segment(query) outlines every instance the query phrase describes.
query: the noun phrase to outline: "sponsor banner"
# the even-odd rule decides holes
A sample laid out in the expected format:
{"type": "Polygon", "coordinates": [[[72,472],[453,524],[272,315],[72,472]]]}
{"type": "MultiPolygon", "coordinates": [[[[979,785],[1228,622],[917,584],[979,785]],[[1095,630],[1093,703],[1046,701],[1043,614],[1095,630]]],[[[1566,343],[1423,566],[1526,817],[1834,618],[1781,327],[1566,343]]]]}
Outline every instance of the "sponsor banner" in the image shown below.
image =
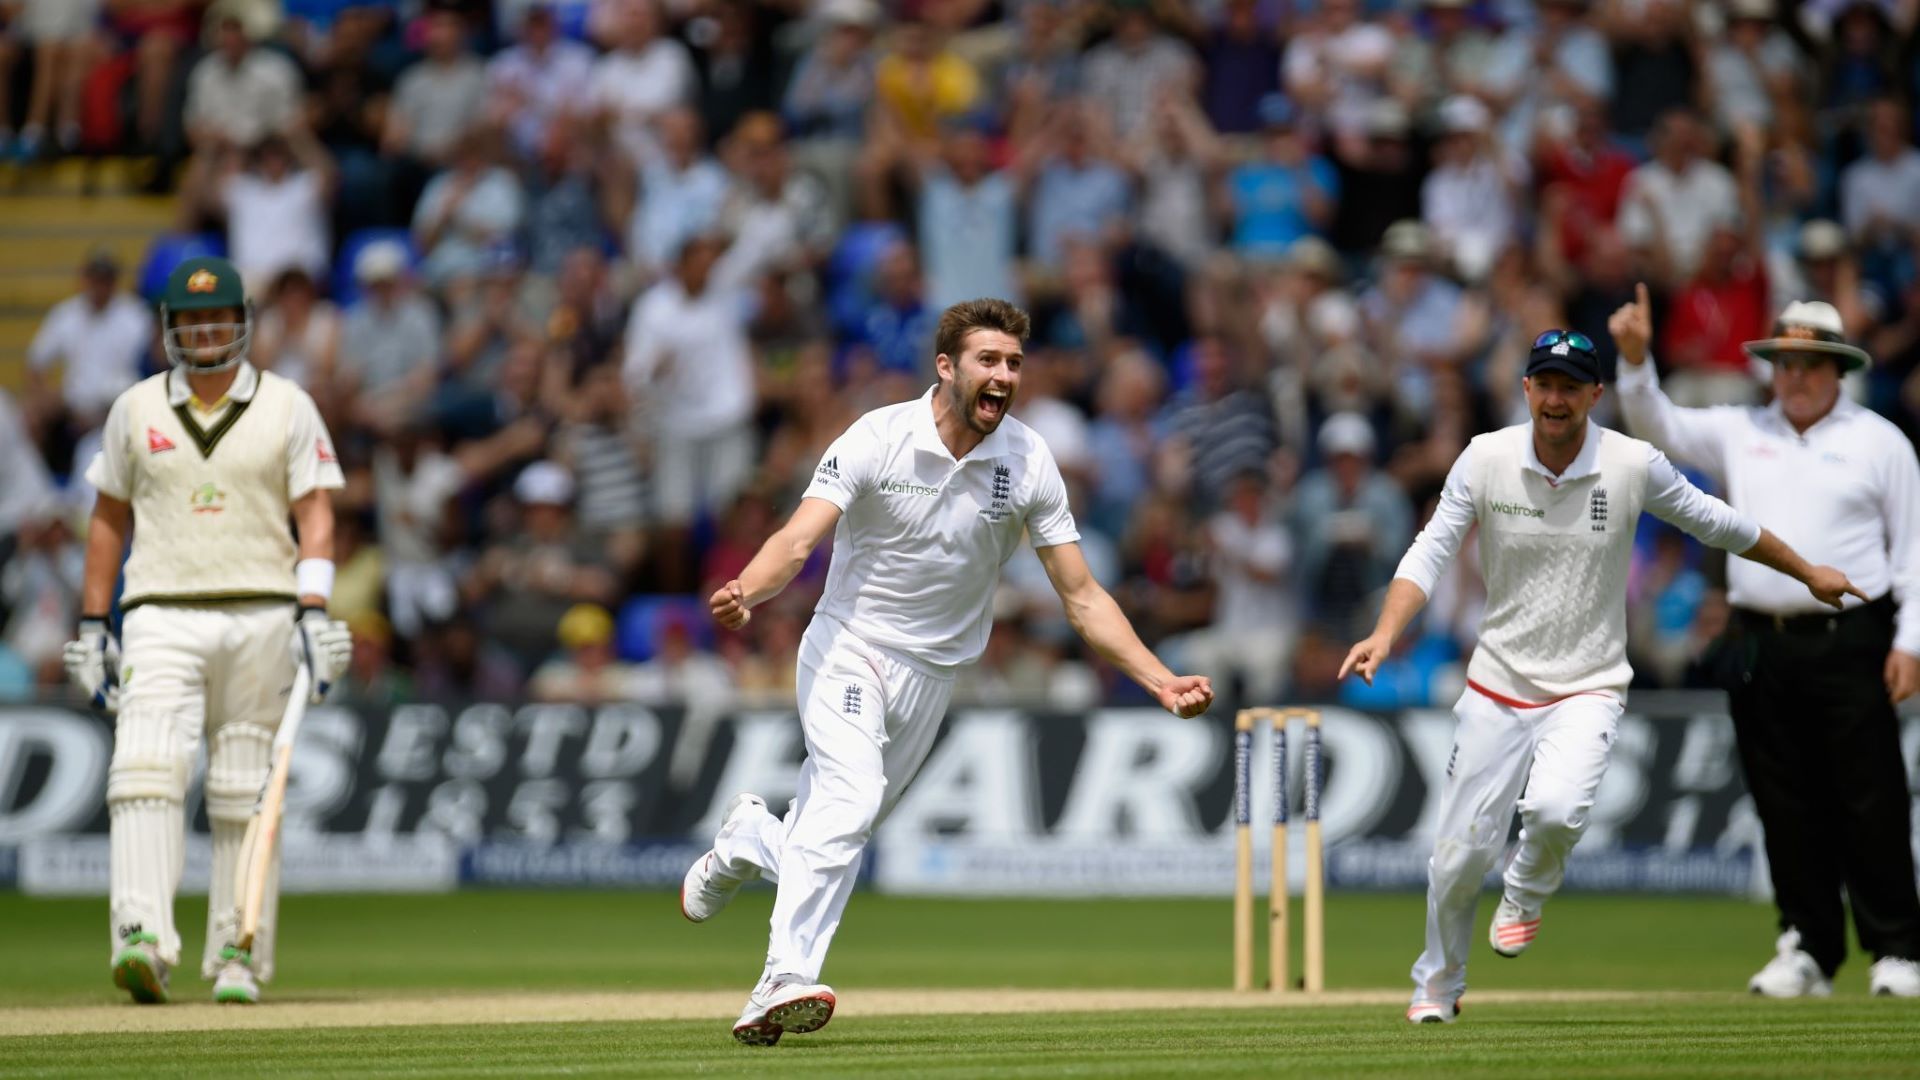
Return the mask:
{"type": "MultiPolygon", "coordinates": [[[[1019,842],[880,841],[875,886],[892,893],[955,896],[1027,896],[1031,895],[1221,897],[1231,894],[1235,857],[1232,844],[1212,837],[1204,844],[1099,845],[1019,842]]],[[[1576,851],[1568,865],[1565,888],[1576,891],[1728,893],[1745,894],[1755,887],[1753,859],[1749,853],[1675,852],[1643,848],[1576,851]]],[[[1332,890],[1408,891],[1425,888],[1430,843],[1355,838],[1327,851],[1326,882],[1332,890]]],[[[1305,887],[1304,837],[1297,826],[1290,835],[1289,883],[1296,894],[1305,887]]],[[[1257,848],[1253,878],[1264,895],[1269,877],[1269,854],[1257,848]]],[[[1498,869],[1486,877],[1489,890],[1501,887],[1498,869]]]]}
{"type": "MultiPolygon", "coordinates": [[[[456,849],[438,836],[403,837],[371,841],[362,835],[287,835],[283,846],[281,886],[285,893],[340,892],[442,892],[456,887],[458,863],[456,849]]],[[[18,849],[18,886],[22,892],[37,895],[107,895],[110,847],[105,835],[80,835],[37,838],[18,849]]],[[[211,864],[211,845],[207,837],[196,833],[188,838],[181,894],[206,895],[211,864]]]]}
{"type": "MultiPolygon", "coordinates": [[[[731,796],[755,791],[781,814],[792,796],[805,746],[792,710],[477,704],[313,708],[301,728],[287,807],[289,889],[396,889],[495,886],[676,887],[688,863],[707,849],[731,796]]],[[[951,716],[925,764],[880,828],[865,867],[877,888],[923,893],[988,894],[1227,895],[1232,885],[1233,744],[1230,707],[1184,721],[1147,707],[1068,714],[1005,708],[959,709],[951,716]]],[[[1723,695],[1634,694],[1568,878],[1568,889],[1757,892],[1767,887],[1758,822],[1742,786],[1723,695]]],[[[1332,888],[1420,889],[1454,738],[1450,709],[1412,709],[1384,715],[1330,706],[1322,709],[1325,781],[1321,807],[1332,888]]],[[[104,719],[68,707],[0,707],[0,884],[41,892],[104,892],[107,819],[104,797],[112,729],[104,719]]],[[[1273,813],[1270,733],[1260,730],[1251,744],[1249,813],[1263,854],[1273,813]]],[[[205,824],[197,762],[186,805],[193,833],[187,882],[204,882],[205,824]]],[[[1905,718],[1901,750],[1910,776],[1920,776],[1920,718],[1905,718]]],[[[1297,806],[1291,871],[1298,882],[1303,849],[1297,806]]],[[[1301,753],[1288,762],[1294,799],[1304,790],[1301,753]]]]}

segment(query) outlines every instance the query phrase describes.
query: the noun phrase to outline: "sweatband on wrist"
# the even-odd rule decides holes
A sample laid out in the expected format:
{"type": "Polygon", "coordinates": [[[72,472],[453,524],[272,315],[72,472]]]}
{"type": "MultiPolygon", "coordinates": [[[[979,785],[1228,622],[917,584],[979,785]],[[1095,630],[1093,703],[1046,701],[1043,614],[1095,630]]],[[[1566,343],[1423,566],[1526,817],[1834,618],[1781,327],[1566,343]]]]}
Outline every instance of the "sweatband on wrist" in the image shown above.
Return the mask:
{"type": "Polygon", "coordinates": [[[335,577],[335,565],[331,560],[312,558],[299,561],[296,565],[296,589],[299,596],[315,595],[329,600],[335,577]]]}

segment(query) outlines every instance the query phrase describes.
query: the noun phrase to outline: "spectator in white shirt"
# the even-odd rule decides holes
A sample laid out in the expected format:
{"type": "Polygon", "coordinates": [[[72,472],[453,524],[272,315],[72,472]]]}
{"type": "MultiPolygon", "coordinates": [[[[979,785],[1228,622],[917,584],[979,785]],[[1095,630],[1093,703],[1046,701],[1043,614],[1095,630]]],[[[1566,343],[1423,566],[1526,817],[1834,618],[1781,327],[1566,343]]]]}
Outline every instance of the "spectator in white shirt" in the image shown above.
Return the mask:
{"type": "Polygon", "coordinates": [[[1315,18],[1287,44],[1282,72],[1286,92],[1315,116],[1325,118],[1336,134],[1351,137],[1363,134],[1373,104],[1387,95],[1386,79],[1395,48],[1393,34],[1384,27],[1364,20],[1358,0],[1322,0],[1315,18]]]}
{"type": "Polygon", "coordinates": [[[1514,26],[1504,33],[1472,89],[1503,117],[1500,135],[1510,150],[1525,154],[1531,149],[1538,120],[1550,107],[1603,105],[1613,94],[1614,73],[1608,40],[1587,23],[1584,0],[1542,0],[1536,26],[1514,26]]]}
{"type": "Polygon", "coordinates": [[[654,437],[654,487],[657,517],[663,526],[661,564],[671,576],[692,577],[688,529],[701,509],[716,513],[725,509],[750,478],[754,464],[755,435],[750,423],[756,400],[753,365],[747,334],[747,295],[711,282],[711,273],[725,242],[714,235],[692,237],[678,250],[673,273],[640,296],[627,328],[624,377],[654,437]]]}
{"type": "Polygon", "coordinates": [[[431,12],[425,19],[424,56],[401,75],[388,108],[381,149],[387,156],[407,158],[424,166],[437,166],[447,161],[461,136],[482,120],[486,86],[485,68],[466,46],[466,28],[460,13],[444,9],[431,12]]]}
{"type": "Polygon", "coordinates": [[[1805,87],[1806,64],[1793,40],[1774,23],[1775,0],[1729,0],[1727,7],[1728,26],[1724,36],[1707,47],[1705,85],[1719,129],[1729,137],[1747,129],[1766,131],[1776,115],[1774,103],[1805,87]]]}
{"type": "Polygon", "coordinates": [[[354,273],[366,295],[349,310],[344,324],[339,358],[342,393],[359,396],[351,405],[359,420],[389,431],[418,403],[424,401],[439,380],[441,353],[441,321],[432,303],[415,291],[408,279],[408,253],[395,241],[380,241],[363,248],[355,260],[354,273]]]}
{"type": "Polygon", "coordinates": [[[663,35],[661,14],[654,0],[639,0],[624,6],[609,33],[612,50],[595,62],[588,98],[609,124],[616,143],[636,168],[653,156],[654,140],[652,125],[664,112],[692,101],[698,84],[691,55],[681,42],[663,35]]]}
{"type": "Polygon", "coordinates": [[[1284,518],[1277,511],[1263,472],[1249,471],[1238,475],[1229,485],[1222,509],[1205,522],[1204,535],[1214,592],[1213,618],[1207,628],[1182,636],[1184,667],[1213,678],[1217,684],[1239,688],[1239,701],[1277,700],[1284,691],[1288,673],[1286,664],[1297,631],[1298,599],[1291,583],[1295,548],[1284,518]]]}
{"type": "Polygon", "coordinates": [[[288,268],[277,277],[269,293],[269,302],[258,318],[249,360],[260,370],[271,370],[308,390],[326,415],[334,401],[330,392],[340,345],[341,317],[333,302],[319,298],[316,281],[301,268],[288,268]]]}
{"type": "Polygon", "coordinates": [[[675,108],[659,117],[657,149],[651,150],[640,167],[634,207],[627,225],[627,254],[630,260],[649,274],[665,271],[686,239],[714,227],[731,183],[728,173],[704,150],[704,134],[698,114],[689,108],[675,108]]]}
{"type": "Polygon", "coordinates": [[[421,272],[428,285],[437,289],[454,280],[479,274],[494,250],[510,242],[526,216],[526,198],[520,183],[511,171],[498,164],[497,137],[490,131],[478,128],[463,135],[454,148],[450,167],[429,182],[415,210],[412,226],[416,245],[424,255],[421,272]]]}
{"type": "Polygon", "coordinates": [[[146,303],[118,289],[120,268],[113,256],[103,250],[90,255],[82,269],[82,292],[55,305],[44,318],[28,350],[29,411],[48,435],[44,442],[47,459],[55,470],[65,472],[75,439],[97,429],[116,398],[142,376],[143,361],[154,341],[154,319],[146,303]],[[48,369],[63,364],[56,401],[48,369]]]}
{"type": "Polygon", "coordinates": [[[541,3],[527,9],[519,26],[519,43],[499,52],[486,66],[488,94],[486,112],[488,122],[507,130],[517,155],[530,158],[538,155],[555,124],[587,108],[595,56],[588,46],[560,37],[552,8],[541,3]]]}
{"type": "Polygon", "coordinates": [[[1866,125],[1868,154],[1845,168],[1839,186],[1843,223],[1858,245],[1869,252],[1902,248],[1920,234],[1920,152],[1910,144],[1905,108],[1891,99],[1880,99],[1870,106],[1866,125]]]}
{"type": "Polygon", "coordinates": [[[330,263],[329,213],[338,178],[335,167],[325,148],[307,132],[298,128],[286,136],[268,136],[251,151],[244,169],[238,156],[230,157],[228,171],[218,184],[218,200],[224,206],[231,257],[252,292],[262,291],[288,269],[299,269],[319,280],[326,276],[330,263]]]}
{"type": "Polygon", "coordinates": [[[1161,31],[1148,0],[1121,0],[1113,4],[1115,21],[1110,39],[1086,52],[1082,70],[1085,96],[1110,110],[1112,130],[1123,140],[1145,132],[1154,106],[1162,101],[1187,99],[1197,91],[1200,71],[1197,57],[1187,44],[1161,31]]]}
{"type": "Polygon", "coordinates": [[[1462,95],[1447,99],[1439,109],[1443,135],[1434,153],[1436,166],[1422,184],[1422,216],[1464,277],[1476,281],[1483,277],[1500,251],[1514,240],[1517,222],[1516,196],[1529,178],[1526,161],[1505,151],[1492,137],[1492,115],[1479,100],[1462,95]]]}
{"type": "Polygon", "coordinates": [[[1664,114],[1653,132],[1654,159],[1630,173],[1623,188],[1618,225],[1623,236],[1634,249],[1647,250],[1660,245],[1674,281],[1685,281],[1693,276],[1713,229],[1741,204],[1739,190],[1730,171],[1704,155],[1709,137],[1692,111],[1682,108],[1664,114]]]}
{"type": "Polygon", "coordinates": [[[271,134],[284,132],[299,116],[303,80],[296,65],[281,53],[254,45],[248,38],[242,18],[231,14],[218,17],[214,50],[197,63],[189,76],[184,118],[191,144],[200,152],[249,147],[271,134]]]}

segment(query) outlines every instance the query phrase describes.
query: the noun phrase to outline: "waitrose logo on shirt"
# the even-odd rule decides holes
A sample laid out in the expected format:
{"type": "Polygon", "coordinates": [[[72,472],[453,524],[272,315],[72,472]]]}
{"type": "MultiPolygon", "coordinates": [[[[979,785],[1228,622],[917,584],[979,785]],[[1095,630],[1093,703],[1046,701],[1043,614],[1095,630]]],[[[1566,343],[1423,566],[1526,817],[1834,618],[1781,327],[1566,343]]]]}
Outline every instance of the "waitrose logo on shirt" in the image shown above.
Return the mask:
{"type": "Polygon", "coordinates": [[[1539,519],[1544,517],[1544,510],[1522,505],[1504,502],[1493,502],[1488,505],[1493,512],[1521,517],[1539,519]]]}
{"type": "Polygon", "coordinates": [[[883,494],[898,494],[922,496],[936,496],[940,493],[940,489],[936,487],[890,480],[882,480],[877,489],[883,494]]]}

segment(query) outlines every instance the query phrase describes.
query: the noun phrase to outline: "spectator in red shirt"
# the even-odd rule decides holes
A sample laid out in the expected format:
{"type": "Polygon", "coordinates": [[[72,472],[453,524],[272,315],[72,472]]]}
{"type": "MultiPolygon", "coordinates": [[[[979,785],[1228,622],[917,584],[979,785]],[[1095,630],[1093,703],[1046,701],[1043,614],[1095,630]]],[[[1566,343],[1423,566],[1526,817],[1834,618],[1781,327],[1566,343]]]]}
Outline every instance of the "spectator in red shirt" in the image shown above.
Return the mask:
{"type": "Polygon", "coordinates": [[[1543,135],[1536,146],[1537,170],[1542,186],[1542,206],[1554,209],[1561,249],[1569,261],[1577,265],[1585,260],[1588,238],[1615,222],[1626,178],[1637,165],[1635,158],[1609,139],[1604,104],[1594,103],[1579,108],[1571,132],[1563,139],[1543,135]]]}
{"type": "Polygon", "coordinates": [[[1689,407],[1753,403],[1758,389],[1741,342],[1765,335],[1770,325],[1770,296],[1763,252],[1757,230],[1745,229],[1731,214],[1716,222],[1695,276],[1672,292],[1669,313],[1663,322],[1662,358],[1673,369],[1665,384],[1672,399],[1689,407]]]}

